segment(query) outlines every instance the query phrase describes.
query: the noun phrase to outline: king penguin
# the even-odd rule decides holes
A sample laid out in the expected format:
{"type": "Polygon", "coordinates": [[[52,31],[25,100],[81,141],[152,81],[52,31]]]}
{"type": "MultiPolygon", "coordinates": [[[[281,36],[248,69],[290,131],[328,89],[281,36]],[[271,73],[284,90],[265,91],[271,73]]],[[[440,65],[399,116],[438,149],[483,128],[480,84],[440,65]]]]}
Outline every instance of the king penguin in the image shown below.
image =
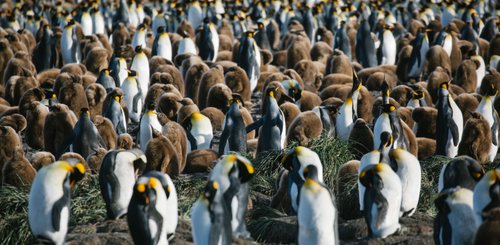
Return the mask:
{"type": "Polygon", "coordinates": [[[61,41],[61,50],[63,62],[63,65],[73,63],[80,63],[81,59],[80,42],[76,32],[75,20],[71,19],[65,27],[62,34],[61,41]]]}
{"type": "Polygon", "coordinates": [[[136,78],[137,73],[135,71],[129,70],[127,79],[123,83],[121,87],[124,93],[124,100],[128,110],[128,115],[132,122],[137,123],[139,122],[142,110],[143,104],[143,93],[139,84],[136,78]]]}
{"type": "Polygon", "coordinates": [[[258,80],[260,75],[261,57],[259,48],[253,37],[254,33],[251,31],[246,31],[240,40],[240,44],[239,48],[236,62],[240,67],[244,69],[250,81],[250,88],[252,92],[253,92],[257,85],[258,80]]]}
{"type": "Polygon", "coordinates": [[[285,118],[283,113],[279,107],[274,95],[277,91],[279,87],[274,88],[270,87],[266,91],[266,96],[268,96],[267,102],[264,106],[266,107],[265,114],[258,120],[247,126],[246,129],[247,133],[260,128],[257,146],[257,154],[266,151],[279,151],[283,149],[285,145],[286,135],[286,129],[285,118]]]}
{"type": "Polygon", "coordinates": [[[182,125],[185,128],[188,141],[188,146],[187,151],[188,153],[194,150],[201,150],[210,148],[213,137],[213,132],[212,125],[210,119],[199,112],[193,112],[190,116],[185,119],[182,125]]]}
{"type": "Polygon", "coordinates": [[[197,29],[200,24],[201,26],[203,19],[203,15],[201,7],[199,2],[195,0],[190,0],[187,9],[187,18],[191,25],[194,29],[197,29]]]}
{"type": "Polygon", "coordinates": [[[303,171],[303,173],[305,180],[300,192],[301,196],[298,208],[297,219],[298,227],[298,244],[316,244],[321,245],[338,244],[339,242],[337,218],[338,212],[335,206],[335,198],[328,188],[320,181],[318,171],[314,165],[307,165],[303,171]]]}
{"type": "Polygon", "coordinates": [[[126,118],[125,113],[121,104],[123,97],[124,96],[120,96],[116,95],[109,103],[107,108],[104,113],[104,117],[108,118],[111,122],[115,131],[118,135],[125,133],[127,133],[127,122],[126,118]]]}
{"type": "Polygon", "coordinates": [[[99,148],[106,148],[104,141],[101,137],[95,125],[90,118],[90,111],[86,108],[82,108],[80,112],[80,116],[74,128],[72,137],[68,139],[69,144],[68,149],[72,152],[79,153],[85,160],[89,156],[94,154],[98,152],[99,148]]]}
{"type": "Polygon", "coordinates": [[[477,183],[482,177],[484,174],[484,169],[480,163],[474,159],[468,156],[459,156],[444,164],[440,172],[438,180],[438,192],[442,191],[449,188],[453,188],[458,186],[472,190],[474,189],[477,183]]]}
{"type": "Polygon", "coordinates": [[[356,56],[360,64],[365,68],[377,66],[377,60],[375,46],[371,36],[370,25],[367,20],[362,20],[360,28],[358,30],[356,37],[356,56]]]}
{"type": "Polygon", "coordinates": [[[223,194],[220,189],[218,182],[209,180],[200,196],[191,209],[192,235],[194,244],[200,245],[223,244],[230,244],[232,240],[231,219],[231,213],[223,198],[223,194]]]}
{"type": "Polygon", "coordinates": [[[209,180],[219,182],[219,189],[223,195],[223,199],[230,212],[231,218],[231,228],[233,235],[237,237],[250,238],[250,234],[247,230],[245,222],[246,222],[246,214],[248,205],[249,191],[248,183],[254,174],[254,169],[250,161],[246,158],[236,153],[230,153],[232,154],[222,156],[211,172],[209,180]]]}
{"type": "Polygon", "coordinates": [[[476,70],[477,77],[476,78],[477,83],[477,88],[476,88],[478,91],[484,78],[486,74],[486,65],[484,59],[479,55],[476,52],[472,51],[471,57],[470,55],[471,60],[476,61],[476,63],[479,63],[479,65],[476,70]]]}
{"type": "Polygon", "coordinates": [[[135,53],[136,53],[132,61],[130,68],[130,70],[133,70],[137,72],[137,80],[141,89],[142,95],[144,97],[140,98],[143,100],[145,99],[145,95],[147,94],[150,82],[150,71],[149,62],[148,58],[142,49],[142,45],[141,47],[140,45],[135,48],[135,53]]]}
{"type": "Polygon", "coordinates": [[[390,104],[382,105],[382,113],[377,119],[374,126],[374,147],[379,149],[380,145],[380,136],[383,132],[387,132],[391,133],[394,139],[393,148],[401,148],[407,150],[409,149],[409,141],[404,132],[402,123],[403,123],[397,114],[396,107],[390,104]]]}
{"type": "Polygon", "coordinates": [[[31,187],[28,203],[28,216],[30,229],[34,236],[50,240],[53,244],[61,245],[65,243],[66,234],[68,230],[69,223],[71,194],[70,189],[74,186],[76,182],[82,179],[85,173],[85,169],[82,163],[78,163],[73,166],[67,162],[63,161],[58,161],[41,168],[36,175],[31,187]]]}
{"type": "Polygon", "coordinates": [[[488,171],[476,185],[473,191],[473,206],[477,223],[478,224],[483,223],[483,214],[496,208],[500,207],[500,169],[493,169],[488,171]]]}
{"type": "Polygon", "coordinates": [[[139,46],[144,47],[148,46],[146,44],[146,34],[147,30],[145,24],[140,24],[134,34],[132,39],[132,43],[131,43],[133,48],[135,49],[139,46]]]}
{"type": "Polygon", "coordinates": [[[216,61],[219,48],[219,38],[216,28],[209,18],[204,18],[203,26],[198,35],[200,35],[198,40],[199,40],[198,46],[199,50],[199,55],[202,60],[206,60],[214,62],[216,61]]]}
{"type": "Polygon", "coordinates": [[[154,40],[152,51],[152,56],[159,56],[166,59],[170,61],[172,61],[172,47],[169,35],[166,31],[164,26],[159,26],[161,27],[158,27],[157,33],[154,40]]]}
{"type": "Polygon", "coordinates": [[[393,169],[400,178],[402,187],[402,191],[401,216],[412,216],[416,210],[418,205],[421,188],[421,168],[420,163],[416,157],[409,152],[400,148],[396,148],[389,152],[389,156],[391,160],[390,164],[393,169]]]}
{"type": "Polygon", "coordinates": [[[417,33],[417,37],[413,40],[412,44],[413,48],[410,58],[410,62],[408,66],[408,78],[419,78],[422,74],[423,65],[425,61],[426,54],[429,49],[429,41],[426,33],[422,31],[417,33]]]}
{"type": "Polygon", "coordinates": [[[441,155],[451,157],[455,157],[458,152],[458,147],[463,131],[463,116],[461,111],[452,98],[448,90],[449,86],[449,82],[445,82],[440,85],[437,106],[438,112],[436,134],[436,150],[435,155],[441,155]]]}
{"type": "Polygon", "coordinates": [[[110,61],[109,68],[111,71],[111,76],[113,77],[115,84],[116,87],[121,87],[124,81],[127,79],[128,75],[127,63],[125,57],[124,57],[119,53],[115,53],[111,59],[110,61]]]}
{"type": "Polygon", "coordinates": [[[219,155],[228,154],[230,151],[242,153],[247,153],[247,136],[245,127],[245,123],[240,110],[240,106],[243,106],[243,101],[241,97],[233,95],[233,99],[230,100],[230,105],[229,109],[226,114],[224,120],[223,128],[219,143],[219,155]]]}
{"type": "Polygon", "coordinates": [[[196,55],[198,54],[198,52],[195,44],[191,37],[190,37],[188,33],[183,33],[182,35],[183,37],[179,42],[177,53],[177,55],[185,54],[188,53],[196,55]]]}
{"type": "Polygon", "coordinates": [[[167,199],[170,194],[168,190],[164,190],[161,181],[154,177],[141,176],[137,180],[133,188],[133,193],[128,208],[127,217],[127,221],[132,238],[135,244],[158,244],[164,245],[168,244],[166,229],[167,218],[164,207],[167,203],[167,199]]]}
{"type": "Polygon", "coordinates": [[[82,28],[83,34],[85,36],[89,36],[93,34],[93,21],[88,9],[84,9],[82,14],[81,17],[80,23],[82,28]]]}
{"type": "Polygon", "coordinates": [[[396,63],[397,48],[396,41],[393,34],[392,35],[391,29],[393,29],[393,27],[388,25],[384,25],[384,29],[382,29],[379,33],[379,39],[381,43],[381,44],[377,51],[378,64],[383,65],[395,65],[396,63]]]}
{"type": "Polygon", "coordinates": [[[316,172],[317,182],[323,183],[323,169],[321,161],[317,153],[313,151],[308,148],[301,146],[297,146],[287,152],[282,159],[282,166],[288,170],[288,185],[287,189],[289,194],[292,208],[294,213],[298,212],[300,197],[300,192],[304,183],[305,179],[303,173],[306,167],[310,165],[314,166],[316,172]]]}
{"type": "Polygon", "coordinates": [[[92,20],[93,28],[92,27],[93,34],[101,34],[105,35],[106,33],[106,27],[105,18],[100,12],[98,7],[94,7],[92,11],[92,15],[91,16],[92,20]]]}
{"type": "Polygon", "coordinates": [[[400,229],[399,218],[402,194],[401,183],[400,179],[388,164],[379,163],[377,164],[368,166],[361,171],[359,178],[361,183],[366,189],[364,196],[364,214],[368,229],[369,237],[384,238],[396,232],[400,229]]]}
{"type": "Polygon", "coordinates": [[[109,151],[104,157],[102,161],[99,173],[99,181],[101,193],[106,205],[107,219],[118,219],[127,213],[128,206],[133,193],[133,189],[138,171],[142,169],[146,164],[146,158],[143,152],[138,149],[134,149],[132,150],[117,150],[109,151]]]}
{"type": "Polygon", "coordinates": [[[116,84],[112,76],[110,75],[111,71],[108,69],[102,69],[99,74],[98,79],[97,77],[96,83],[100,84],[105,88],[107,93],[108,93],[113,90],[116,86],[116,84]]]}
{"type": "Polygon", "coordinates": [[[45,70],[52,68],[55,61],[55,56],[53,46],[54,48],[54,36],[49,24],[43,24],[43,29],[40,33],[42,35],[33,52],[33,62],[35,66],[38,73],[40,73],[45,70]]]}
{"type": "Polygon", "coordinates": [[[347,141],[350,135],[353,126],[358,117],[357,112],[357,107],[358,99],[362,85],[362,84],[356,73],[353,69],[353,84],[351,92],[349,97],[345,100],[338,113],[335,119],[336,132],[339,139],[345,142],[347,141]]]}
{"type": "Polygon", "coordinates": [[[162,132],[162,127],[158,119],[156,109],[155,111],[156,105],[152,103],[147,106],[147,110],[143,115],[141,119],[140,124],[139,135],[138,140],[142,150],[145,152],[148,144],[155,134],[155,130],[157,132],[162,132]]]}
{"type": "Polygon", "coordinates": [[[352,55],[350,39],[349,38],[347,32],[346,22],[342,20],[340,28],[337,32],[335,32],[334,40],[334,44],[333,46],[334,50],[337,49],[341,50],[343,53],[349,57],[349,60],[352,60],[352,55]]]}
{"type": "Polygon", "coordinates": [[[497,154],[498,148],[498,123],[497,118],[498,114],[493,105],[495,98],[498,93],[498,89],[492,83],[488,88],[487,93],[483,97],[476,110],[476,112],[481,113],[488,122],[491,129],[492,135],[491,146],[489,154],[489,160],[492,162],[495,158],[497,154]]]}

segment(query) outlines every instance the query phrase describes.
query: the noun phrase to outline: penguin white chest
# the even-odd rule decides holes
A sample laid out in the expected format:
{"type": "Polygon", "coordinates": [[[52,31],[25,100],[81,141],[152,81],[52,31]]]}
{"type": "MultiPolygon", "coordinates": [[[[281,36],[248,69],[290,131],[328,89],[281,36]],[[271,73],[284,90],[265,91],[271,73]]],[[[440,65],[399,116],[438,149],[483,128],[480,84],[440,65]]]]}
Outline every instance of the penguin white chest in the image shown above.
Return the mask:
{"type": "Polygon", "coordinates": [[[192,209],[191,215],[192,231],[194,244],[207,245],[209,244],[210,237],[212,226],[210,215],[208,208],[208,201],[205,202],[199,199],[194,205],[192,209]]]}
{"type": "Polygon", "coordinates": [[[137,80],[140,86],[143,98],[144,99],[148,91],[150,80],[150,74],[149,61],[147,57],[144,53],[138,53],[134,58],[131,66],[131,70],[135,70],[138,73],[137,80]]]}
{"type": "Polygon", "coordinates": [[[448,98],[451,109],[453,113],[453,120],[457,126],[458,130],[458,143],[455,145],[453,141],[453,137],[451,132],[450,129],[448,135],[447,148],[447,156],[451,157],[455,157],[457,155],[458,151],[458,146],[462,136],[463,130],[463,116],[461,111],[452,98],[448,98]]]}
{"type": "Polygon", "coordinates": [[[381,142],[380,135],[384,132],[388,132],[392,134],[392,130],[390,118],[388,114],[386,113],[382,113],[377,119],[377,120],[374,127],[374,148],[379,150],[381,142]]]}
{"type": "Polygon", "coordinates": [[[351,130],[352,130],[353,118],[352,104],[350,103],[344,103],[341,108],[335,120],[336,120],[336,131],[339,138],[343,141],[347,141],[349,137],[351,130]]]}
{"type": "Polygon", "coordinates": [[[395,39],[391,31],[387,30],[383,32],[383,44],[382,49],[383,55],[382,64],[385,64],[394,65],[396,61],[396,56],[397,52],[396,51],[396,47],[397,47],[395,39]]]}
{"type": "Polygon", "coordinates": [[[118,200],[115,200],[115,205],[118,216],[122,215],[126,212],[133,193],[133,189],[135,182],[135,173],[134,169],[133,164],[130,159],[136,158],[134,154],[129,152],[121,152],[117,154],[115,161],[116,165],[114,170],[114,174],[117,178],[119,184],[119,188],[120,194],[118,200]]]}
{"type": "Polygon", "coordinates": [[[336,211],[329,193],[325,190],[319,187],[312,189],[305,186],[302,189],[300,203],[298,209],[297,219],[299,226],[298,244],[335,244],[336,239],[335,237],[334,224],[336,216],[336,211]]]}

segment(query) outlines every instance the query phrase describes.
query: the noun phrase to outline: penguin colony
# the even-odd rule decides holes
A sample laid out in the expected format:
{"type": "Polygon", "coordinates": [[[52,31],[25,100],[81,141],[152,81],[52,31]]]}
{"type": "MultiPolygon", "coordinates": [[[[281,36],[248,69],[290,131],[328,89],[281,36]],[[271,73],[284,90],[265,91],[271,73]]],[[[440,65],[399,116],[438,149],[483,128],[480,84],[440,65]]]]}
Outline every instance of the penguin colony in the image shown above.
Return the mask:
{"type": "Polygon", "coordinates": [[[496,97],[500,88],[499,62],[500,58],[500,5],[494,0],[464,1],[248,1],[125,1],[8,1],[0,5],[0,185],[31,186],[28,209],[29,226],[34,237],[64,245],[70,219],[71,188],[86,175],[98,174],[101,193],[106,205],[107,219],[126,219],[134,244],[168,244],[175,235],[178,219],[178,198],[174,183],[177,175],[208,171],[207,181],[191,211],[192,236],[195,244],[230,244],[233,237],[252,239],[246,227],[246,215],[249,204],[249,182],[256,173],[252,163],[244,155],[258,155],[267,151],[281,151],[294,142],[300,144],[282,153],[278,191],[271,205],[286,207],[288,213],[297,217],[299,244],[339,244],[338,217],[348,212],[364,216],[370,237],[384,238],[401,231],[400,217],[413,216],[418,207],[421,185],[421,161],[437,154],[450,158],[442,167],[436,187],[434,237],[435,244],[486,244],[496,231],[500,201],[500,169],[484,170],[497,158],[499,135],[496,97]],[[321,161],[317,153],[308,148],[310,142],[323,134],[349,145],[357,157],[339,167],[338,180],[345,179],[344,174],[353,173],[357,176],[359,207],[337,209],[337,199],[323,181],[323,169],[331,163],[321,161]],[[217,143],[215,131],[221,135],[217,143]]]}

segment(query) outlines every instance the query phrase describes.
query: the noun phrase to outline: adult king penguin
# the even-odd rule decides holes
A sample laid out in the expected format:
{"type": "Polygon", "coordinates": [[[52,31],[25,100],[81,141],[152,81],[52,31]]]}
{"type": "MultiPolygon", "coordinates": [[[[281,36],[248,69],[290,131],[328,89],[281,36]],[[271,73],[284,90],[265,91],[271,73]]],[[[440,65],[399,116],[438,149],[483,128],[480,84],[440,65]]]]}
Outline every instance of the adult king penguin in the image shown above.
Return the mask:
{"type": "Polygon", "coordinates": [[[161,181],[154,177],[140,177],[136,182],[133,189],[133,193],[128,208],[127,217],[127,221],[131,235],[135,244],[159,244],[163,245],[168,244],[166,229],[167,218],[164,207],[167,202],[167,198],[170,194],[169,189],[164,190],[161,181]]]}
{"type": "Polygon", "coordinates": [[[360,64],[365,68],[377,66],[377,59],[376,54],[375,45],[371,36],[370,25],[367,19],[361,20],[361,25],[357,32],[356,39],[356,55],[360,64]]]}
{"type": "Polygon", "coordinates": [[[395,148],[389,152],[389,156],[391,160],[390,164],[393,169],[399,177],[401,181],[402,189],[402,195],[401,212],[400,212],[402,216],[412,216],[414,213],[416,211],[419,199],[421,187],[421,168],[420,163],[416,157],[407,151],[399,148],[395,148]]]}
{"type": "Polygon", "coordinates": [[[335,119],[336,132],[338,137],[343,141],[346,142],[350,135],[354,123],[358,117],[357,114],[357,109],[358,99],[360,92],[359,92],[362,86],[362,84],[356,73],[353,69],[353,85],[350,96],[345,100],[338,113],[335,119]]]}
{"type": "Polygon", "coordinates": [[[392,65],[396,64],[397,47],[395,38],[391,31],[393,27],[388,25],[384,25],[384,29],[381,30],[379,34],[379,39],[381,43],[380,47],[378,48],[377,53],[378,64],[383,65],[392,65]]]}
{"type": "Polygon", "coordinates": [[[254,33],[251,31],[246,31],[241,39],[236,62],[240,67],[244,69],[250,81],[250,86],[252,93],[257,85],[258,80],[260,75],[261,57],[260,51],[258,46],[253,37],[254,33]]]}
{"type": "Polygon", "coordinates": [[[169,35],[166,31],[164,26],[159,26],[161,27],[158,27],[157,33],[154,40],[152,51],[152,56],[159,56],[166,59],[170,61],[172,61],[172,47],[169,35]]]}
{"type": "Polygon", "coordinates": [[[408,68],[408,78],[419,78],[422,74],[423,65],[424,63],[427,52],[429,49],[429,41],[427,35],[424,31],[420,31],[415,39],[412,46],[414,47],[411,54],[410,61],[408,68]]]}
{"type": "Polygon", "coordinates": [[[203,192],[193,206],[191,210],[192,235],[194,243],[198,245],[225,244],[230,244],[232,239],[231,222],[231,213],[223,198],[223,194],[220,189],[218,182],[209,180],[203,191],[203,192]]]}
{"type": "Polygon", "coordinates": [[[247,136],[244,121],[240,109],[240,105],[243,105],[243,101],[241,97],[233,95],[233,99],[230,100],[230,105],[229,109],[226,114],[224,120],[224,124],[222,134],[220,138],[219,145],[219,155],[228,154],[230,150],[234,152],[245,153],[247,150],[247,136]]]}
{"type": "Polygon", "coordinates": [[[101,137],[95,125],[91,120],[90,115],[90,111],[86,108],[81,108],[80,116],[74,128],[73,132],[73,136],[69,140],[69,151],[77,153],[81,155],[85,160],[89,156],[98,152],[99,148],[106,148],[104,141],[101,137]]]}
{"type": "Polygon", "coordinates": [[[114,150],[107,153],[103,158],[99,173],[99,181],[101,193],[106,205],[107,219],[117,219],[126,214],[133,193],[133,189],[138,171],[142,169],[145,165],[147,160],[143,152],[138,149],[134,149],[132,150],[114,150]]]}
{"type": "Polygon", "coordinates": [[[270,87],[266,89],[266,95],[268,98],[266,105],[263,105],[266,107],[266,111],[262,118],[247,126],[246,129],[247,133],[260,128],[258,140],[257,153],[258,154],[261,152],[267,151],[278,150],[278,151],[283,149],[285,145],[286,135],[286,129],[285,118],[283,113],[279,107],[274,95],[277,91],[279,87],[274,88],[270,87]]]}
{"type": "Polygon", "coordinates": [[[473,191],[473,206],[477,224],[483,223],[483,214],[496,208],[500,207],[500,169],[493,169],[488,171],[476,185],[473,191]]]}
{"type": "Polygon", "coordinates": [[[121,87],[124,93],[124,100],[128,110],[130,120],[135,123],[139,122],[141,113],[142,112],[143,102],[142,97],[143,99],[143,93],[139,84],[136,78],[136,71],[129,70],[127,79],[123,83],[121,87]]]}
{"type": "Polygon", "coordinates": [[[111,59],[109,66],[109,68],[111,72],[111,76],[113,77],[115,84],[116,87],[120,87],[127,78],[128,76],[128,72],[126,59],[124,57],[123,58],[121,53],[115,53],[111,59]]]}
{"type": "Polygon", "coordinates": [[[368,229],[369,237],[384,238],[396,232],[400,229],[399,218],[402,192],[400,179],[388,164],[380,163],[375,165],[371,165],[363,169],[359,177],[361,184],[365,186],[366,190],[364,196],[364,214],[368,229]]]}
{"type": "Polygon", "coordinates": [[[245,220],[248,204],[248,182],[253,177],[254,169],[250,161],[246,158],[238,154],[232,153],[228,155],[224,155],[214,167],[209,178],[212,181],[219,183],[219,188],[222,194],[231,216],[231,228],[233,235],[237,237],[250,238],[250,234],[247,230],[245,220]]]}
{"type": "Polygon", "coordinates": [[[76,32],[75,22],[72,18],[65,27],[62,34],[61,41],[61,49],[63,64],[77,63],[81,62],[80,42],[76,32]]]}
{"type": "Polygon", "coordinates": [[[143,115],[140,122],[139,137],[139,143],[141,147],[141,149],[145,152],[148,144],[149,142],[153,137],[155,133],[155,131],[161,133],[162,129],[162,127],[158,119],[156,109],[155,111],[156,105],[152,103],[148,105],[147,110],[143,115]]]}
{"type": "Polygon", "coordinates": [[[382,105],[382,113],[377,119],[375,123],[374,130],[374,147],[378,149],[381,143],[380,140],[381,139],[380,135],[384,132],[388,132],[392,134],[393,139],[393,143],[392,148],[401,148],[406,150],[409,149],[409,142],[404,132],[402,124],[403,123],[397,114],[396,107],[390,104],[382,105]]]}
{"type": "Polygon", "coordinates": [[[102,69],[99,74],[98,79],[97,77],[96,83],[100,84],[105,88],[108,93],[113,90],[116,86],[116,84],[112,76],[110,75],[111,71],[108,69],[102,69]]]}
{"type": "Polygon", "coordinates": [[[30,191],[28,205],[28,214],[30,229],[34,236],[47,239],[58,245],[64,244],[69,222],[70,210],[70,190],[76,182],[83,178],[85,171],[84,167],[82,163],[78,163],[73,166],[67,162],[63,161],[57,161],[40,169],[35,177],[30,191]]]}
{"type": "Polygon", "coordinates": [[[498,129],[497,112],[493,105],[495,98],[498,93],[498,89],[492,83],[488,88],[487,93],[483,97],[476,110],[476,112],[481,113],[488,122],[492,133],[491,146],[489,154],[489,161],[493,161],[497,154],[498,148],[498,129]]]}
{"type": "Polygon", "coordinates": [[[304,169],[303,173],[305,180],[304,184],[301,189],[301,196],[298,208],[297,220],[299,228],[298,229],[298,244],[316,244],[320,245],[334,244],[338,244],[338,237],[337,210],[335,206],[335,198],[328,188],[320,181],[318,171],[314,165],[309,165],[304,169]]]}
{"type": "Polygon", "coordinates": [[[448,90],[449,82],[445,82],[440,85],[437,106],[438,112],[436,134],[436,155],[441,155],[451,157],[455,157],[458,152],[458,147],[463,131],[463,115],[459,108],[451,97],[448,90]]]}
{"type": "Polygon", "coordinates": [[[135,49],[139,46],[144,47],[148,46],[146,44],[146,34],[147,30],[145,24],[140,24],[134,34],[132,39],[132,43],[131,43],[133,48],[135,49]]]}
{"type": "Polygon", "coordinates": [[[188,153],[195,150],[209,149],[213,138],[213,132],[212,125],[209,118],[205,116],[199,112],[193,112],[190,116],[185,119],[182,125],[185,128],[188,141],[188,146],[187,151],[188,153]]]}
{"type": "Polygon", "coordinates": [[[206,60],[214,62],[216,61],[219,48],[219,37],[216,28],[209,18],[204,18],[203,26],[198,35],[200,35],[198,45],[199,51],[199,55],[202,60],[206,60]]]}
{"type": "Polygon", "coordinates": [[[323,183],[323,169],[321,161],[317,153],[313,151],[308,148],[302,146],[298,146],[294,148],[289,150],[284,156],[282,160],[282,166],[288,170],[288,185],[287,189],[289,194],[292,208],[294,212],[298,212],[300,196],[300,192],[304,183],[305,179],[303,172],[304,172],[305,168],[311,165],[315,167],[317,178],[316,182],[323,183]]]}
{"type": "Polygon", "coordinates": [[[130,70],[133,70],[137,72],[137,80],[140,86],[143,98],[140,100],[144,100],[145,96],[147,93],[149,88],[150,80],[150,71],[149,62],[148,58],[142,49],[142,45],[140,45],[135,48],[135,53],[136,53],[132,61],[131,65],[130,70]]]}

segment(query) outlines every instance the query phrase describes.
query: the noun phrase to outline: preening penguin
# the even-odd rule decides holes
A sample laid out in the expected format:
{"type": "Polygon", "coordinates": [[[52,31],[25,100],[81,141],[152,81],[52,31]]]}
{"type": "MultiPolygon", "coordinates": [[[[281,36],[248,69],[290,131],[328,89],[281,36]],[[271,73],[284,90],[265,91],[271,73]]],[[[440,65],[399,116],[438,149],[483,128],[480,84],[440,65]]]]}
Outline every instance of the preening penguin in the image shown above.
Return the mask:
{"type": "Polygon", "coordinates": [[[356,73],[353,69],[353,85],[350,96],[345,100],[338,113],[335,119],[335,123],[336,131],[338,138],[345,142],[348,140],[351,131],[354,123],[358,117],[357,110],[358,99],[362,85],[362,84],[356,73]]]}
{"type": "Polygon", "coordinates": [[[267,102],[264,106],[266,107],[265,114],[258,120],[247,126],[246,129],[247,133],[259,128],[260,128],[258,140],[257,154],[264,151],[281,150],[285,147],[286,133],[286,125],[285,118],[283,113],[279,107],[277,102],[273,94],[278,91],[279,87],[274,88],[270,87],[266,91],[266,96],[268,97],[267,102]]]}
{"type": "Polygon", "coordinates": [[[421,168],[420,163],[416,157],[409,152],[399,148],[397,148],[390,151],[389,154],[391,161],[390,165],[399,177],[401,181],[402,189],[402,197],[401,210],[400,214],[403,216],[412,216],[414,213],[416,211],[419,199],[421,187],[421,168]]]}
{"type": "Polygon", "coordinates": [[[142,151],[135,149],[133,150],[114,150],[107,153],[103,159],[102,162],[99,173],[99,181],[101,193],[106,204],[107,219],[117,219],[126,214],[131,197],[132,197],[133,189],[138,171],[145,166],[146,158],[142,151]]]}
{"type": "Polygon", "coordinates": [[[253,37],[254,33],[252,31],[248,31],[241,37],[240,44],[238,51],[236,62],[240,67],[244,69],[250,81],[250,88],[252,93],[257,86],[257,83],[260,76],[261,56],[259,48],[253,37]]]}
{"type": "Polygon", "coordinates": [[[377,119],[375,123],[374,130],[374,145],[375,149],[380,148],[381,144],[381,134],[384,132],[390,132],[393,138],[393,143],[392,148],[401,148],[407,150],[410,148],[409,141],[404,132],[402,122],[397,113],[395,106],[390,104],[382,105],[382,113],[377,119]]]}
{"type": "Polygon", "coordinates": [[[240,110],[240,107],[243,103],[242,97],[233,95],[233,99],[231,99],[229,109],[225,115],[223,129],[222,134],[220,138],[219,145],[219,155],[228,154],[230,151],[242,153],[246,153],[247,149],[247,136],[245,127],[245,123],[240,110]]]}
{"type": "Polygon", "coordinates": [[[496,208],[500,207],[500,169],[492,169],[486,173],[476,185],[473,191],[473,206],[477,224],[483,223],[483,215],[488,212],[496,208]]]}
{"type": "Polygon", "coordinates": [[[63,64],[77,63],[81,63],[81,55],[80,42],[76,30],[75,22],[72,18],[68,23],[64,29],[62,34],[61,41],[61,49],[63,64]]]}
{"type": "Polygon", "coordinates": [[[248,181],[253,177],[254,169],[250,161],[246,158],[238,154],[233,153],[228,155],[224,155],[215,166],[210,175],[209,179],[220,184],[220,190],[223,194],[223,198],[229,210],[231,219],[231,227],[233,235],[237,237],[249,238],[250,234],[247,230],[245,220],[248,204],[248,181]]]}
{"type": "Polygon", "coordinates": [[[128,114],[131,121],[136,123],[139,122],[142,110],[143,104],[143,96],[146,97],[140,86],[136,78],[137,72],[129,69],[127,79],[122,83],[121,89],[123,90],[125,103],[128,110],[128,114]]]}
{"type": "Polygon", "coordinates": [[[219,37],[217,33],[216,27],[211,23],[209,18],[205,18],[203,22],[203,26],[198,34],[197,38],[197,45],[199,48],[199,54],[202,60],[206,60],[214,62],[216,61],[219,48],[219,37]]]}
{"type": "Polygon", "coordinates": [[[70,210],[70,190],[76,182],[82,179],[85,173],[85,169],[82,163],[78,163],[73,166],[67,162],[63,161],[58,161],[46,166],[39,170],[31,187],[28,204],[28,215],[30,228],[34,236],[47,239],[56,244],[64,244],[69,222],[70,210]]]}
{"type": "Polygon", "coordinates": [[[476,110],[478,112],[482,114],[484,118],[488,121],[489,127],[490,125],[492,135],[490,152],[489,153],[489,161],[493,161],[497,153],[498,149],[498,138],[499,134],[498,129],[498,123],[497,118],[498,114],[493,105],[495,98],[498,93],[498,89],[492,83],[491,86],[488,86],[487,93],[483,97],[476,110]]]}
{"type": "Polygon", "coordinates": [[[300,192],[301,196],[300,201],[298,206],[297,221],[299,227],[298,234],[298,244],[338,244],[337,210],[335,206],[335,198],[328,188],[320,181],[318,171],[314,165],[309,165],[304,168],[303,173],[305,180],[300,192]]]}
{"type": "Polygon", "coordinates": [[[435,206],[439,210],[434,222],[434,240],[435,244],[472,244],[478,225],[475,220],[473,208],[473,192],[469,189],[458,186],[458,187],[443,190],[435,200],[435,206]]]}
{"type": "Polygon", "coordinates": [[[399,218],[402,192],[400,179],[388,164],[380,163],[371,165],[363,169],[360,174],[360,182],[366,189],[364,196],[364,214],[368,229],[369,236],[380,238],[384,238],[396,232],[400,229],[399,218]]]}
{"type": "Polygon", "coordinates": [[[141,90],[143,98],[141,98],[143,101],[147,93],[150,83],[150,71],[149,62],[148,58],[142,49],[142,46],[138,46],[134,49],[136,53],[131,63],[130,71],[131,70],[136,71],[136,78],[141,90]]]}
{"type": "Polygon", "coordinates": [[[459,141],[460,143],[463,130],[463,115],[459,108],[451,97],[448,90],[449,86],[449,82],[445,82],[440,85],[438,102],[437,105],[438,112],[436,134],[436,151],[435,155],[441,155],[451,157],[457,156],[459,141]]]}
{"type": "Polygon", "coordinates": [[[127,133],[127,121],[125,116],[125,112],[122,107],[121,102],[124,97],[123,96],[115,95],[113,99],[108,103],[108,106],[104,113],[104,117],[108,118],[112,123],[114,128],[114,129],[118,135],[125,133],[127,133]]]}
{"type": "Polygon", "coordinates": [[[307,166],[311,165],[315,167],[317,178],[317,182],[323,183],[323,169],[322,164],[317,153],[313,151],[308,148],[302,146],[298,146],[294,148],[289,150],[284,156],[282,160],[282,164],[284,168],[288,170],[288,186],[287,188],[290,199],[293,212],[298,212],[299,203],[300,197],[300,192],[304,183],[305,179],[304,175],[304,171],[307,166]]]}
{"type": "Polygon", "coordinates": [[[140,122],[139,136],[138,138],[140,146],[143,151],[146,151],[147,145],[151,139],[152,139],[155,134],[155,131],[160,134],[161,134],[162,131],[162,127],[158,119],[156,110],[155,109],[156,106],[153,101],[153,103],[149,104],[147,108],[147,110],[143,115],[140,122]]]}
{"type": "Polygon", "coordinates": [[[182,125],[186,131],[186,133],[188,140],[188,144],[187,153],[191,152],[192,150],[196,150],[209,149],[213,138],[213,131],[211,123],[208,117],[205,116],[199,112],[193,112],[190,116],[185,119],[182,125]]]}
{"type": "Polygon", "coordinates": [[[453,159],[448,163],[445,164],[441,170],[439,177],[438,184],[438,192],[454,187],[459,186],[473,190],[477,182],[481,179],[484,174],[484,169],[477,161],[472,158],[468,156],[461,156],[453,159]]]}
{"type": "Polygon", "coordinates": [[[164,26],[159,26],[161,27],[158,27],[157,33],[154,40],[152,51],[152,56],[159,56],[164,58],[170,61],[172,61],[172,47],[169,35],[164,26]]]}
{"type": "Polygon", "coordinates": [[[167,218],[164,206],[167,204],[167,199],[170,194],[169,192],[170,188],[164,189],[160,180],[155,177],[141,176],[137,180],[133,188],[133,193],[128,207],[127,220],[130,232],[135,244],[168,244],[166,229],[167,218]]]}
{"type": "Polygon", "coordinates": [[[192,235],[194,243],[199,245],[220,244],[230,244],[232,239],[231,222],[231,211],[224,200],[223,193],[220,189],[218,181],[209,180],[198,200],[194,204],[191,210],[192,235]]]}

